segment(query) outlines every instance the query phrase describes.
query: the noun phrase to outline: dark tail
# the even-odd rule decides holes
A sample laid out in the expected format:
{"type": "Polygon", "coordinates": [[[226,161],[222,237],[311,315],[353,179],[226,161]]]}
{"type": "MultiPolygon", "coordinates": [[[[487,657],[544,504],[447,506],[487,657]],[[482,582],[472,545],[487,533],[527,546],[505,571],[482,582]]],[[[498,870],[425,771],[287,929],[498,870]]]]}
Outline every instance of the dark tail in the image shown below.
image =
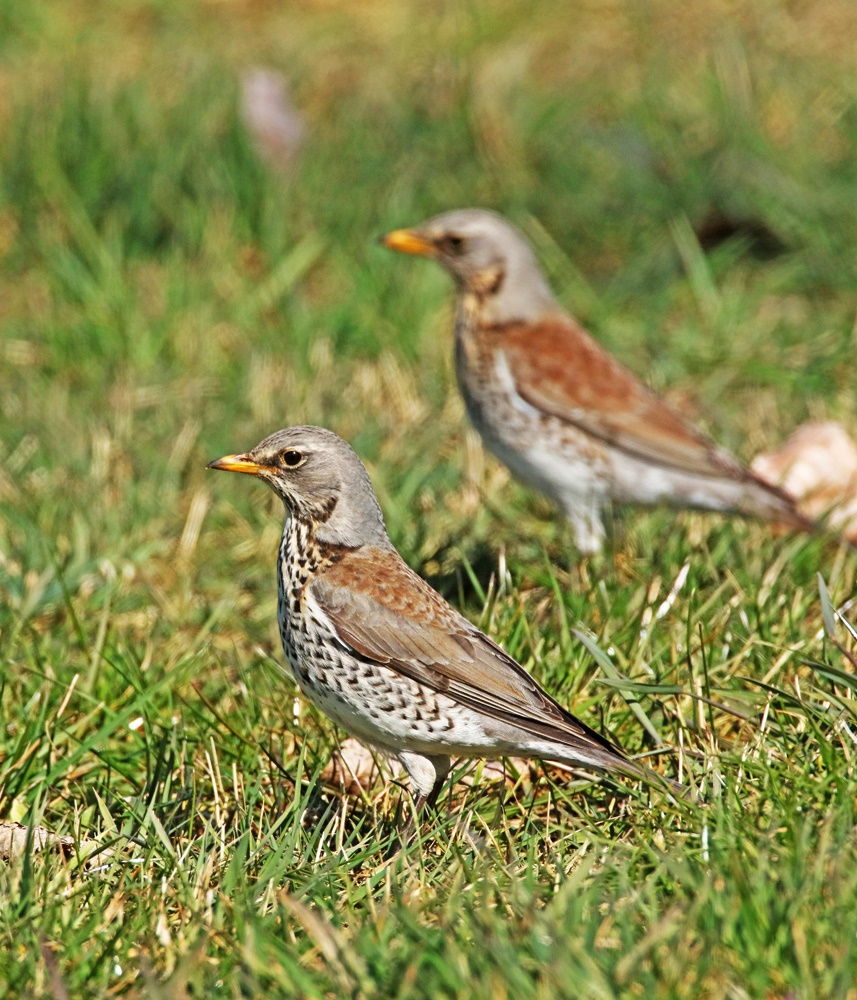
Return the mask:
{"type": "Polygon", "coordinates": [[[769,483],[753,472],[746,470],[747,484],[751,487],[748,497],[749,503],[745,506],[744,513],[778,524],[793,530],[809,533],[815,533],[823,530],[823,526],[802,513],[798,508],[796,499],[784,490],[779,487],[769,483]]]}

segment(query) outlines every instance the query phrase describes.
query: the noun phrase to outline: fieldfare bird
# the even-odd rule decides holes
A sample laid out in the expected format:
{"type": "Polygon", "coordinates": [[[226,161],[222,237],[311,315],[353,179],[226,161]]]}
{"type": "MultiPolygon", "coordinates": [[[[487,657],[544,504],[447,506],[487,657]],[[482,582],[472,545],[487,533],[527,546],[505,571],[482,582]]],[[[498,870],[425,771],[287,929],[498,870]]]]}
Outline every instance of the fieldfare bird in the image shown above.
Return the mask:
{"type": "Polygon", "coordinates": [[[277,563],[279,629],[286,658],[303,694],[333,721],[361,741],[398,760],[409,776],[419,808],[435,799],[450,768],[450,758],[532,757],[643,779],[653,784],[679,786],[629,759],[617,747],[562,708],[511,656],[462,616],[407,565],[391,543],[368,473],[353,449],[334,433],[317,427],[301,426],[275,432],[247,453],[227,456],[211,462],[209,468],[251,474],[267,482],[285,505],[286,517],[277,563]]]}
{"type": "Polygon", "coordinates": [[[394,231],[382,238],[386,246],[399,251],[434,258],[452,275],[458,291],[454,333],[456,373],[467,411],[487,447],[518,477],[551,498],[570,520],[578,549],[585,555],[600,551],[605,535],[601,509],[610,501],[646,505],[658,504],[739,513],[810,531],[814,525],[797,511],[793,498],[759,478],[712,442],[608,353],[557,303],[524,236],[501,216],[483,209],[465,209],[441,214],[414,228],[394,231]]]}

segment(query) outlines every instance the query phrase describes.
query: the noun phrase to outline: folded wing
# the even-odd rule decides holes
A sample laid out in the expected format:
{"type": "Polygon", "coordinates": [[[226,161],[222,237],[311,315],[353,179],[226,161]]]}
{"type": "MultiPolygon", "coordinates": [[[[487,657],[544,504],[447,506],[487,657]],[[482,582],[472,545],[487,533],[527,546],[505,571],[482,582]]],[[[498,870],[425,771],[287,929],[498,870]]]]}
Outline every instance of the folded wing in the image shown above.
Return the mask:
{"type": "Polygon", "coordinates": [[[569,317],[558,316],[533,324],[510,324],[502,327],[500,344],[519,395],[531,405],[578,427],[585,432],[642,460],[696,475],[720,477],[726,475],[743,478],[749,475],[729,454],[718,448],[614,358],[569,317]]]}
{"type": "Polygon", "coordinates": [[[593,751],[620,766],[626,760],[618,748],[558,705],[514,659],[460,615],[399,558],[376,559],[374,552],[363,549],[346,556],[309,585],[310,595],[329,620],[343,644],[366,660],[393,667],[404,675],[479,712],[515,726],[533,735],[593,751]]]}

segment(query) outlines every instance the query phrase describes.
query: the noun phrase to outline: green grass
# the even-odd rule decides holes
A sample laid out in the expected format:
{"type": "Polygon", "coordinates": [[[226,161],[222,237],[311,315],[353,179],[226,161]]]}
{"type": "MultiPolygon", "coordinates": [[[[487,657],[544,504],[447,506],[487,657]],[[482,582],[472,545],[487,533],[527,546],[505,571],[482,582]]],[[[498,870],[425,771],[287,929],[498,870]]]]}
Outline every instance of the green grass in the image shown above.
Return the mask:
{"type": "Polygon", "coordinates": [[[617,3],[563,11],[552,3],[438,4],[84,3],[0,2],[0,819],[75,837],[78,850],[30,853],[0,868],[0,994],[25,997],[359,996],[857,998],[857,854],[854,843],[855,669],[844,624],[826,639],[817,572],[840,607],[857,592],[854,555],[829,540],[774,537],[762,526],[700,515],[618,511],[605,557],[580,567],[559,518],[482,453],[466,423],[451,371],[449,282],[433,267],[386,253],[373,237],[445,208],[478,203],[503,210],[529,233],[561,298],[619,355],[747,460],[811,416],[854,422],[857,111],[853,13],[847,5],[617,3]],[[407,797],[391,782],[350,797],[319,780],[338,734],[304,703],[278,668],[273,561],[282,512],[265,489],[205,473],[208,459],[248,447],[281,425],[321,422],[350,439],[367,463],[402,555],[588,722],[701,789],[701,804],[676,805],[636,787],[578,782],[553,769],[448,789],[423,841],[387,860],[407,797]],[[237,73],[262,60],[287,72],[310,133],[294,173],[284,181],[259,163],[237,117],[237,73]],[[704,253],[695,235],[716,212],[739,221],[733,238],[704,253]]]}

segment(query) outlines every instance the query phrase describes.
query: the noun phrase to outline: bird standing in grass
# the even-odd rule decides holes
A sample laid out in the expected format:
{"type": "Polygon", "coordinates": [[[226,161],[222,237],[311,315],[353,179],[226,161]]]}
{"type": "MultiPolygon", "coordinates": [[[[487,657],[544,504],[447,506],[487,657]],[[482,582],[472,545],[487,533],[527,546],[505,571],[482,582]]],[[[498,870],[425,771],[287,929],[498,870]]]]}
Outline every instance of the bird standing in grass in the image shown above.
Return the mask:
{"type": "Polygon", "coordinates": [[[435,258],[452,276],[458,292],[455,326],[455,359],[458,382],[469,415],[487,447],[519,477],[552,499],[570,520],[578,549],[584,554],[598,553],[604,542],[603,507],[611,501],[644,505],[659,504],[745,514],[810,531],[813,523],[799,513],[791,496],[762,480],[713,443],[598,344],[554,299],[527,239],[502,217],[486,210],[464,209],[439,215],[414,228],[390,232],[382,241],[393,250],[435,258]]]}
{"type": "Polygon", "coordinates": [[[418,807],[435,799],[450,768],[451,758],[534,757],[665,784],[666,779],[625,757],[617,747],[566,711],[507,653],[462,616],[406,565],[391,543],[366,469],[349,445],[331,431],[303,425],[274,433],[246,454],[232,455],[211,462],[209,468],[251,474],[267,482],[286,506],[286,518],[277,560],[278,620],[285,656],[304,695],[334,722],[365,743],[399,760],[411,780],[418,807]]]}

